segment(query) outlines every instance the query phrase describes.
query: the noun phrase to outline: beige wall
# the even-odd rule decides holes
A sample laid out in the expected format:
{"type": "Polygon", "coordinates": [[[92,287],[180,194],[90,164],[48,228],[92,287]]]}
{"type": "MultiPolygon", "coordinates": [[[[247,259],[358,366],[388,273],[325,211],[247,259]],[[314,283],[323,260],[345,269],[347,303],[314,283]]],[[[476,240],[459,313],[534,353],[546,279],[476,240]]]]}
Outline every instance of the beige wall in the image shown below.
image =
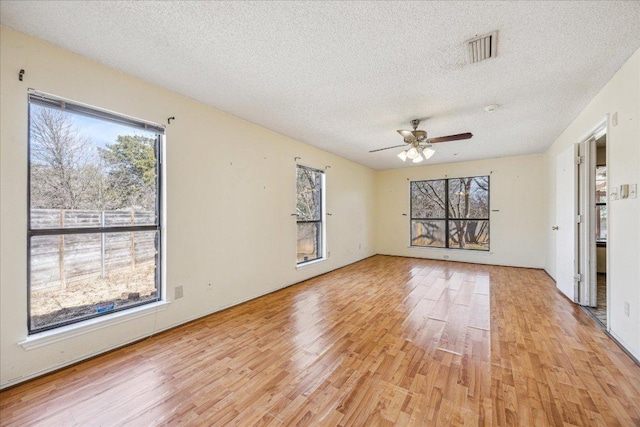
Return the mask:
{"type": "Polygon", "coordinates": [[[1,189],[0,208],[1,251],[0,260],[0,385],[5,386],[234,304],[356,261],[374,254],[374,171],[124,74],[2,26],[0,37],[0,123],[1,189]],[[31,350],[25,350],[18,343],[27,337],[26,247],[27,171],[27,91],[28,87],[157,123],[166,123],[166,118],[175,115],[176,119],[166,130],[166,289],[170,297],[177,285],[184,286],[184,298],[171,302],[166,310],[31,350]],[[301,157],[300,163],[317,168],[326,168],[327,210],[332,214],[327,221],[327,244],[330,256],[326,261],[296,270],[296,222],[290,214],[295,212],[295,156],[301,157]],[[22,83],[16,78],[21,67],[27,71],[22,83]]]}
{"type": "MultiPolygon", "coordinates": [[[[609,117],[607,140],[608,155],[607,170],[609,188],[623,184],[640,183],[640,48],[630,58],[599,93],[557,139],[545,154],[545,170],[549,178],[545,205],[547,209],[545,233],[546,241],[546,270],[554,278],[556,273],[556,241],[550,227],[556,222],[556,157],[568,147],[583,140],[604,119],[609,117]],[[617,112],[618,124],[614,127],[610,117],[617,112]]],[[[609,294],[610,331],[636,358],[640,358],[640,238],[640,208],[638,199],[608,201],[609,226],[608,231],[609,264],[607,269],[609,294]],[[629,316],[624,314],[625,301],[630,305],[629,316]]]]}
{"type": "Polygon", "coordinates": [[[376,252],[384,254],[491,264],[539,268],[544,268],[544,203],[545,176],[540,173],[543,165],[542,155],[526,156],[457,163],[431,165],[378,172],[376,178],[376,206],[377,214],[376,239],[376,252]],[[451,249],[419,248],[409,246],[410,215],[409,208],[409,181],[475,176],[490,175],[490,252],[451,249]]]}
{"type": "Polygon", "coordinates": [[[596,269],[598,273],[606,273],[607,263],[606,255],[607,249],[606,247],[597,247],[596,250],[596,269]]]}

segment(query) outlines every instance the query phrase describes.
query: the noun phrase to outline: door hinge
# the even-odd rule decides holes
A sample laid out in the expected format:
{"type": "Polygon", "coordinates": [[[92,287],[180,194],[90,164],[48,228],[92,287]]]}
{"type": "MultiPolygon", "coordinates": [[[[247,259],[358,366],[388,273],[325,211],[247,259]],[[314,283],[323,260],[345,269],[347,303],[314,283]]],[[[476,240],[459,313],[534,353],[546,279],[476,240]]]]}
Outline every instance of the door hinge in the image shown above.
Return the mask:
{"type": "Polygon", "coordinates": [[[580,274],[575,274],[574,277],[574,281],[577,282],[581,282],[582,280],[582,275],[580,274]]]}
{"type": "Polygon", "coordinates": [[[583,217],[583,215],[577,215],[576,218],[576,223],[578,224],[582,223],[583,217]]]}
{"type": "Polygon", "coordinates": [[[584,160],[584,156],[576,156],[575,161],[577,165],[582,164],[584,160]]]}

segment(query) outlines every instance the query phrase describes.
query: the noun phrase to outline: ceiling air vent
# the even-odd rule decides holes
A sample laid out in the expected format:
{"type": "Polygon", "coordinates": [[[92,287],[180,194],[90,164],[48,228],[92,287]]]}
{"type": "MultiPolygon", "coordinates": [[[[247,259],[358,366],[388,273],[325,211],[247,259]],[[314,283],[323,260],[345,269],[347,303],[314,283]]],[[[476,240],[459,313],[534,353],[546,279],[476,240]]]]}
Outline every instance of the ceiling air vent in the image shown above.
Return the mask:
{"type": "Polygon", "coordinates": [[[472,64],[478,62],[488,59],[493,58],[497,56],[497,31],[480,36],[479,36],[467,41],[466,41],[468,57],[468,62],[472,64]]]}

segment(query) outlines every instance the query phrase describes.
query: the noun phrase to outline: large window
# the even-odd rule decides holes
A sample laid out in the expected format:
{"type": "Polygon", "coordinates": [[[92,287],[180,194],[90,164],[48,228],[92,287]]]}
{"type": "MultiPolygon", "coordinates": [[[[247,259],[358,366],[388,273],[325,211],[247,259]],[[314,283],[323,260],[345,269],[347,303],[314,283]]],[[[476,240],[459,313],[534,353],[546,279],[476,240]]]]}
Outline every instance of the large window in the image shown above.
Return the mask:
{"type": "Polygon", "coordinates": [[[489,250],[489,176],[422,181],[410,182],[411,212],[411,245],[416,246],[458,249],[489,250]]]}
{"type": "Polygon", "coordinates": [[[162,128],[121,116],[37,94],[29,94],[29,162],[28,289],[29,332],[34,333],[159,300],[160,296],[160,193],[160,168],[162,128]]]}
{"type": "Polygon", "coordinates": [[[324,173],[320,170],[298,165],[297,168],[297,201],[296,205],[297,227],[297,263],[300,264],[323,258],[324,256],[324,224],[323,201],[324,173]]]}

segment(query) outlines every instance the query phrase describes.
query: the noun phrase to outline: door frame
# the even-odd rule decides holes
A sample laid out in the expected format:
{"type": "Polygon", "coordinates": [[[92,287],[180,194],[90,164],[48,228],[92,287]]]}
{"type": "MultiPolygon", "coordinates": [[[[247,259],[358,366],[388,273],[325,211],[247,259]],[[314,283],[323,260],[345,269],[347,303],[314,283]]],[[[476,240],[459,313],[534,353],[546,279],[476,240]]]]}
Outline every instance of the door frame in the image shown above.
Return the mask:
{"type": "MultiPolygon", "coordinates": [[[[579,154],[582,162],[577,169],[579,170],[575,197],[580,218],[580,222],[577,226],[576,248],[579,258],[576,263],[577,269],[576,273],[580,279],[576,284],[576,301],[579,305],[597,307],[597,272],[596,265],[597,261],[595,231],[596,212],[595,205],[596,136],[603,128],[606,136],[606,144],[605,148],[607,169],[607,198],[610,194],[609,163],[610,129],[609,113],[578,140],[579,154]]],[[[610,236],[608,232],[607,236],[606,257],[607,283],[610,284],[610,236]]],[[[610,319],[609,300],[610,286],[607,286],[607,329],[609,329],[610,319]]],[[[607,231],[609,231],[610,203],[607,203],[607,231]]]]}

